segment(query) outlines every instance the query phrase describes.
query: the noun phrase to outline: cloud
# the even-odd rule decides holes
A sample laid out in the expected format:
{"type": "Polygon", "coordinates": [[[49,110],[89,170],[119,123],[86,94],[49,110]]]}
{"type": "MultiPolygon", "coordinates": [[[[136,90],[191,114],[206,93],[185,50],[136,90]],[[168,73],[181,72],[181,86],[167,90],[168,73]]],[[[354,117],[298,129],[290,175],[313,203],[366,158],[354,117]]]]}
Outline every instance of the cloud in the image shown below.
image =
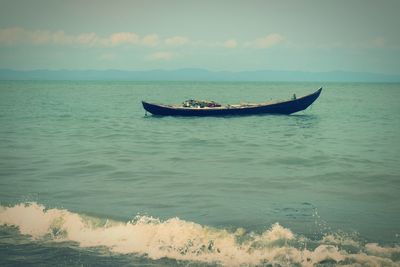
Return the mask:
{"type": "Polygon", "coordinates": [[[349,47],[353,49],[373,49],[392,48],[397,48],[386,41],[388,40],[380,36],[379,36],[368,40],[367,40],[356,42],[351,43],[347,44],[347,47],[349,47]]]}
{"type": "Polygon", "coordinates": [[[180,46],[188,43],[189,42],[188,38],[180,36],[175,36],[173,37],[172,37],[165,39],[165,44],[167,45],[176,46],[180,46]]]}
{"type": "Polygon", "coordinates": [[[288,42],[287,44],[289,48],[300,48],[305,49],[303,48],[314,49],[352,49],[356,50],[365,49],[399,49],[400,47],[388,42],[388,40],[380,36],[374,38],[355,41],[356,40],[344,42],[340,41],[326,42],[321,42],[313,41],[304,43],[300,43],[288,42]]]}
{"type": "MultiPolygon", "coordinates": [[[[264,37],[242,43],[245,45],[240,45],[236,39],[229,39],[221,42],[217,41],[196,41],[190,40],[186,37],[178,35],[162,39],[156,34],[152,34],[141,36],[133,32],[116,32],[106,36],[100,36],[94,32],[75,34],[68,34],[63,31],[33,30],[28,30],[20,27],[0,28],[0,45],[13,45],[22,44],[45,45],[58,45],[84,47],[106,47],[129,46],[162,47],[171,46],[180,46],[189,44],[193,47],[220,48],[222,47],[231,49],[239,47],[256,48],[260,49],[271,47],[280,43],[284,40],[283,36],[277,33],[270,34],[264,37]]],[[[384,38],[377,38],[368,44],[374,47],[381,47],[386,44],[384,38]]]]}
{"type": "Polygon", "coordinates": [[[132,32],[120,32],[110,35],[109,37],[100,39],[102,45],[109,46],[109,45],[113,46],[124,45],[128,44],[129,45],[139,45],[153,47],[158,45],[159,39],[158,35],[154,34],[148,35],[141,37],[137,34],[132,32]]]}
{"type": "Polygon", "coordinates": [[[98,44],[101,40],[95,33],[83,33],[85,34],[80,34],[77,36],[76,36],[74,41],[76,44],[80,44],[88,46],[94,46],[98,44]]]}
{"type": "Polygon", "coordinates": [[[38,30],[39,31],[29,32],[24,31],[26,41],[31,41],[35,44],[43,44],[48,42],[51,41],[52,37],[52,36],[51,32],[38,30]]]}
{"type": "Polygon", "coordinates": [[[71,45],[77,45],[92,46],[97,45],[101,43],[105,43],[105,40],[102,40],[97,34],[93,33],[84,33],[76,35],[69,35],[62,31],[56,31],[54,32],[42,30],[29,31],[19,27],[0,29],[0,45],[29,44],[41,45],[46,44],[71,45]]]}
{"type": "Polygon", "coordinates": [[[149,58],[151,60],[168,60],[172,59],[173,55],[171,52],[163,52],[159,51],[161,52],[157,52],[150,55],[149,58]]]}
{"type": "Polygon", "coordinates": [[[139,36],[137,34],[130,32],[117,32],[119,33],[115,33],[109,36],[108,40],[110,41],[110,44],[114,46],[122,44],[138,44],[140,40],[139,36]]]}
{"type": "Polygon", "coordinates": [[[226,41],[221,45],[224,47],[229,48],[233,48],[237,47],[238,44],[236,40],[232,39],[226,41]]]}
{"type": "Polygon", "coordinates": [[[150,46],[153,47],[157,45],[159,41],[158,35],[154,34],[150,35],[148,35],[143,37],[141,41],[141,45],[142,44],[146,46],[150,46]]]}
{"type": "Polygon", "coordinates": [[[25,30],[19,27],[14,27],[10,28],[0,29],[0,44],[12,45],[13,44],[18,43],[23,41],[25,34],[25,30]]]}
{"type": "Polygon", "coordinates": [[[23,30],[22,39],[19,40],[19,42],[24,43],[32,43],[37,45],[46,44],[74,45],[78,45],[93,46],[97,44],[101,41],[101,38],[94,33],[85,33],[77,35],[69,35],[62,31],[58,31],[54,32],[38,30],[32,31],[23,30]]]}
{"type": "Polygon", "coordinates": [[[261,48],[267,48],[271,47],[280,43],[284,40],[284,37],[282,35],[275,33],[273,33],[261,38],[259,38],[251,42],[248,42],[244,45],[248,47],[263,49],[261,48]]]}
{"type": "Polygon", "coordinates": [[[155,34],[148,35],[141,37],[135,33],[131,32],[120,32],[114,33],[106,37],[101,37],[94,33],[83,33],[75,35],[67,34],[63,31],[28,30],[18,27],[8,28],[0,29],[0,45],[31,44],[39,45],[52,44],[63,45],[94,46],[101,46],[106,47],[124,45],[137,45],[154,47],[158,45],[159,41],[159,37],[155,34]]]}
{"type": "Polygon", "coordinates": [[[28,31],[22,28],[18,27],[14,27],[10,28],[0,29],[0,44],[13,45],[13,44],[24,43],[42,44],[47,43],[52,41],[52,33],[49,31],[38,30],[34,31],[28,31]]]}
{"type": "Polygon", "coordinates": [[[235,48],[239,46],[239,42],[234,39],[229,39],[225,41],[192,41],[191,44],[192,46],[202,48],[202,47],[205,48],[235,48]]]}

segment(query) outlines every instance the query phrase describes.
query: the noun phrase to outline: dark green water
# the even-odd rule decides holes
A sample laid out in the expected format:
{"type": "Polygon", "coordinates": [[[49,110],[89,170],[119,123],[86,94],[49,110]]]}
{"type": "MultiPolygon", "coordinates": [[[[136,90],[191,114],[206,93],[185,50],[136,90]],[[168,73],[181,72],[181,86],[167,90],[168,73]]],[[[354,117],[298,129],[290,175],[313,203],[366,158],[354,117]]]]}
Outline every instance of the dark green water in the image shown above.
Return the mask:
{"type": "Polygon", "coordinates": [[[329,265],[362,264],[372,266],[398,266],[400,258],[400,84],[304,83],[244,83],[146,82],[0,81],[0,201],[0,261],[7,265],[91,265],[95,266],[144,265],[168,266],[194,264],[310,266],[314,264],[329,265]],[[222,103],[261,102],[272,99],[287,99],[295,92],[298,96],[310,93],[321,86],[325,87],[321,96],[310,109],[290,116],[268,115],[262,116],[208,118],[153,117],[145,115],[140,103],[142,99],[170,103],[179,103],[188,98],[211,99],[222,103]]]}

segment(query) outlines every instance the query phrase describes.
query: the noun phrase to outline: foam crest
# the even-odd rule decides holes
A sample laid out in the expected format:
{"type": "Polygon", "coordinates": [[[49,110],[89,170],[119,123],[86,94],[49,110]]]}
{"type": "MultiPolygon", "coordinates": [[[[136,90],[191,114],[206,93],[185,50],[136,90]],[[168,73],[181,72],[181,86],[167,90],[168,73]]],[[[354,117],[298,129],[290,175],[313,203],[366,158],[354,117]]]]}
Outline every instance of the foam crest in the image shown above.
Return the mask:
{"type": "Polygon", "coordinates": [[[12,207],[0,207],[0,225],[4,225],[18,227],[21,234],[30,235],[34,240],[71,241],[77,242],[80,247],[90,247],[103,246],[116,253],[127,254],[133,253],[156,259],[167,257],[172,259],[215,263],[230,266],[269,264],[283,266],[312,266],[319,263],[328,262],[351,265],[388,266],[399,266],[399,247],[383,247],[376,244],[369,244],[363,245],[353,240],[346,240],[354,247],[358,248],[356,252],[350,253],[340,247],[345,244],[338,237],[328,236],[318,242],[315,249],[306,249],[307,238],[297,236],[291,231],[276,223],[264,232],[260,234],[252,233],[240,228],[234,232],[201,225],[176,218],[172,218],[165,221],[146,216],[138,216],[133,220],[125,223],[90,217],[61,209],[47,209],[43,206],[36,203],[17,204],[12,207]]]}

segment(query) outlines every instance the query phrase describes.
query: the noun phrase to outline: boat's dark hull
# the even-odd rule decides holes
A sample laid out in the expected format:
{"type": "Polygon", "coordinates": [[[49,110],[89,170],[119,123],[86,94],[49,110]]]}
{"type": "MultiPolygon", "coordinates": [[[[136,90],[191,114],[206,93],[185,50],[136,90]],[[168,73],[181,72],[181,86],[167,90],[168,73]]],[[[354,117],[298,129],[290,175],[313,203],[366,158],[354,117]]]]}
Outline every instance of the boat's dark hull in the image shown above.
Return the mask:
{"type": "Polygon", "coordinates": [[[236,108],[188,108],[180,108],[169,106],[150,103],[142,101],[143,106],[146,111],[154,115],[167,116],[223,116],[246,115],[269,114],[290,114],[304,110],[312,104],[319,96],[323,88],[320,89],[309,95],[292,100],[270,104],[253,106],[236,108]]]}

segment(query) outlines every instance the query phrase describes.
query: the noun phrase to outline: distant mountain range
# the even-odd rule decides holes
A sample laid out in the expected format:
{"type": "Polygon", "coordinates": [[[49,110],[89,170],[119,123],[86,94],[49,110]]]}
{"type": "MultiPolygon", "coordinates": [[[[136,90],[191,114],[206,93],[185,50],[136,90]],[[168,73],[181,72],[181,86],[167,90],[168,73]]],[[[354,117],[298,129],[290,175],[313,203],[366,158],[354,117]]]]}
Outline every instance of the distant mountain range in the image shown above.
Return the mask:
{"type": "Polygon", "coordinates": [[[253,71],[241,71],[237,72],[229,71],[211,71],[203,69],[188,69],[166,70],[133,71],[115,70],[38,70],[20,71],[5,69],[0,69],[0,80],[115,80],[138,81],[282,81],[345,82],[400,82],[400,75],[391,75],[360,72],[346,72],[342,71],[320,72],[280,71],[265,70],[253,71]]]}

